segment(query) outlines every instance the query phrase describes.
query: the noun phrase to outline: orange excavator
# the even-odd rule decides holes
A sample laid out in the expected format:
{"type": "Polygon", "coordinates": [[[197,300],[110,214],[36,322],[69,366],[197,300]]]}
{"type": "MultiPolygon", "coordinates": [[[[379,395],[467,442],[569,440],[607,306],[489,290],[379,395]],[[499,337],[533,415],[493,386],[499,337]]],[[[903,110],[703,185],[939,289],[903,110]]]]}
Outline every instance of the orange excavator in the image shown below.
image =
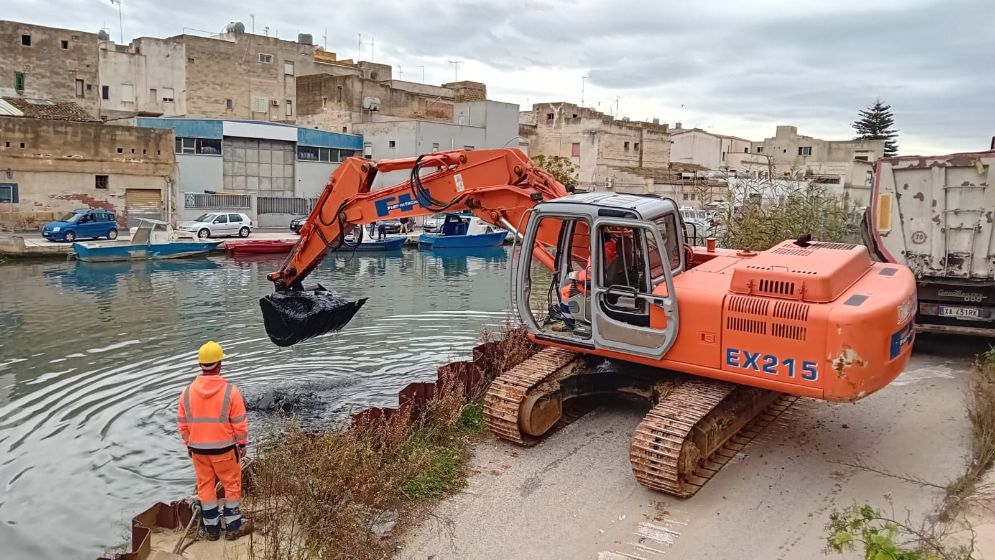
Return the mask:
{"type": "Polygon", "coordinates": [[[301,232],[301,239],[280,270],[269,275],[277,290],[260,301],[267,333],[276,344],[284,346],[343,327],[366,301],[347,301],[322,287],[307,289],[301,283],[331,250],[345,250],[362,240],[362,224],[384,219],[465,211],[515,235],[521,247],[512,269],[512,303],[531,340],[547,348],[495,379],[484,398],[488,427],[501,438],[529,446],[572,419],[586,396],[621,392],[646,398],[652,408],[637,428],[630,446],[630,464],[639,483],[683,498],[693,494],[752,436],[799,396],[848,403],[863,398],[890,383],[908,365],[914,334],[915,280],[904,266],[872,262],[864,246],[814,241],[804,237],[758,252],[691,246],[677,205],[672,199],[601,192],[574,194],[516,149],[437,152],[409,159],[374,161],[350,157],[335,170],[301,232]],[[381,190],[372,190],[378,172],[409,171],[407,181],[381,190]],[[584,367],[591,355],[613,360],[613,368],[584,367]]]}

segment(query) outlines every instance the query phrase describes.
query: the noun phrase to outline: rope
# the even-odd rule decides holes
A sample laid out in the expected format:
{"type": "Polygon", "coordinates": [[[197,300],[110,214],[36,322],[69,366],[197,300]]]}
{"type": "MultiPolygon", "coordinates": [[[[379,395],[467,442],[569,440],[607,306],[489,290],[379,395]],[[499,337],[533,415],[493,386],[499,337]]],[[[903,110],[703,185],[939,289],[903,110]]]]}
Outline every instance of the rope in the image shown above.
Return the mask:
{"type": "MultiPolygon", "coordinates": [[[[181,537],[174,547],[173,554],[180,555],[183,549],[183,544],[189,535],[190,531],[201,512],[201,507],[199,503],[194,503],[191,508],[191,516],[181,537]]],[[[196,541],[196,533],[193,539],[191,539],[190,544],[196,541]]]]}

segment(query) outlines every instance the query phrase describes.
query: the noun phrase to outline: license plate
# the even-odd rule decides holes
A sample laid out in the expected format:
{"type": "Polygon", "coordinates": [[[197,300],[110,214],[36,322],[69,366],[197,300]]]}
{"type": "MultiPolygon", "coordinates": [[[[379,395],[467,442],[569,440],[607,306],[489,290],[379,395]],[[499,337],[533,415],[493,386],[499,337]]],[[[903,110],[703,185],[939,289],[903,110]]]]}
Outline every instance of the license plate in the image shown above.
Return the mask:
{"type": "Polygon", "coordinates": [[[975,319],[980,318],[980,308],[959,307],[939,306],[939,315],[942,317],[967,318],[975,319]]]}

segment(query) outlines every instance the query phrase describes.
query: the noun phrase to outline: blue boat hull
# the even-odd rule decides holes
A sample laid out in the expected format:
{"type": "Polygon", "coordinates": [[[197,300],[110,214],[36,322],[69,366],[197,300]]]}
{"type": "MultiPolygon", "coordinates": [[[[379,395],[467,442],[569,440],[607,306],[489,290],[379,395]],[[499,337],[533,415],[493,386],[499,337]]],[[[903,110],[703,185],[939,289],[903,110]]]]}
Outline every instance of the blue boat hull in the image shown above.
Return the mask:
{"type": "Polygon", "coordinates": [[[419,238],[419,244],[428,246],[433,249],[452,249],[461,248],[494,247],[502,244],[508,235],[505,231],[494,232],[474,235],[432,235],[422,234],[419,238]]]}
{"type": "Polygon", "coordinates": [[[109,244],[105,245],[89,246],[79,243],[74,243],[73,248],[78,260],[86,262],[105,262],[139,260],[153,260],[192,257],[205,255],[216,248],[222,242],[177,242],[143,245],[109,244]]]}
{"type": "Polygon", "coordinates": [[[401,250],[406,240],[406,237],[391,237],[381,241],[365,241],[354,248],[346,245],[341,246],[337,251],[344,252],[354,251],[361,252],[380,252],[401,250]]]}

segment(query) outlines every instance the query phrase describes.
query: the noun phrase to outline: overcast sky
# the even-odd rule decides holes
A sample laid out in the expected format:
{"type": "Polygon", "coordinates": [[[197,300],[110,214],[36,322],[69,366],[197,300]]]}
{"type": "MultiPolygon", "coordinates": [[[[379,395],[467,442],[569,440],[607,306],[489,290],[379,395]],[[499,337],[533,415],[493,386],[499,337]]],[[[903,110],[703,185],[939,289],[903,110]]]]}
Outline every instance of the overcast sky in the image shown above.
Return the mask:
{"type": "MultiPolygon", "coordinates": [[[[456,59],[460,78],[486,82],[490,98],[529,107],[533,101],[581,101],[582,77],[587,76],[584,100],[586,105],[641,121],[654,118],[755,140],[773,135],[776,124],[797,124],[800,133],[828,139],[850,139],[856,111],[879,97],[893,107],[902,155],[986,149],[995,129],[995,0],[831,0],[815,1],[743,0],[672,1],[453,0],[422,2],[416,0],[308,1],[123,0],[123,37],[217,33],[230,21],[243,21],[248,29],[293,40],[301,31],[343,58],[360,58],[394,65],[394,78],[422,81],[436,84],[453,80],[456,59]]],[[[107,0],[4,0],[0,18],[93,31],[104,26],[115,40],[119,38],[118,7],[107,0]]]]}

